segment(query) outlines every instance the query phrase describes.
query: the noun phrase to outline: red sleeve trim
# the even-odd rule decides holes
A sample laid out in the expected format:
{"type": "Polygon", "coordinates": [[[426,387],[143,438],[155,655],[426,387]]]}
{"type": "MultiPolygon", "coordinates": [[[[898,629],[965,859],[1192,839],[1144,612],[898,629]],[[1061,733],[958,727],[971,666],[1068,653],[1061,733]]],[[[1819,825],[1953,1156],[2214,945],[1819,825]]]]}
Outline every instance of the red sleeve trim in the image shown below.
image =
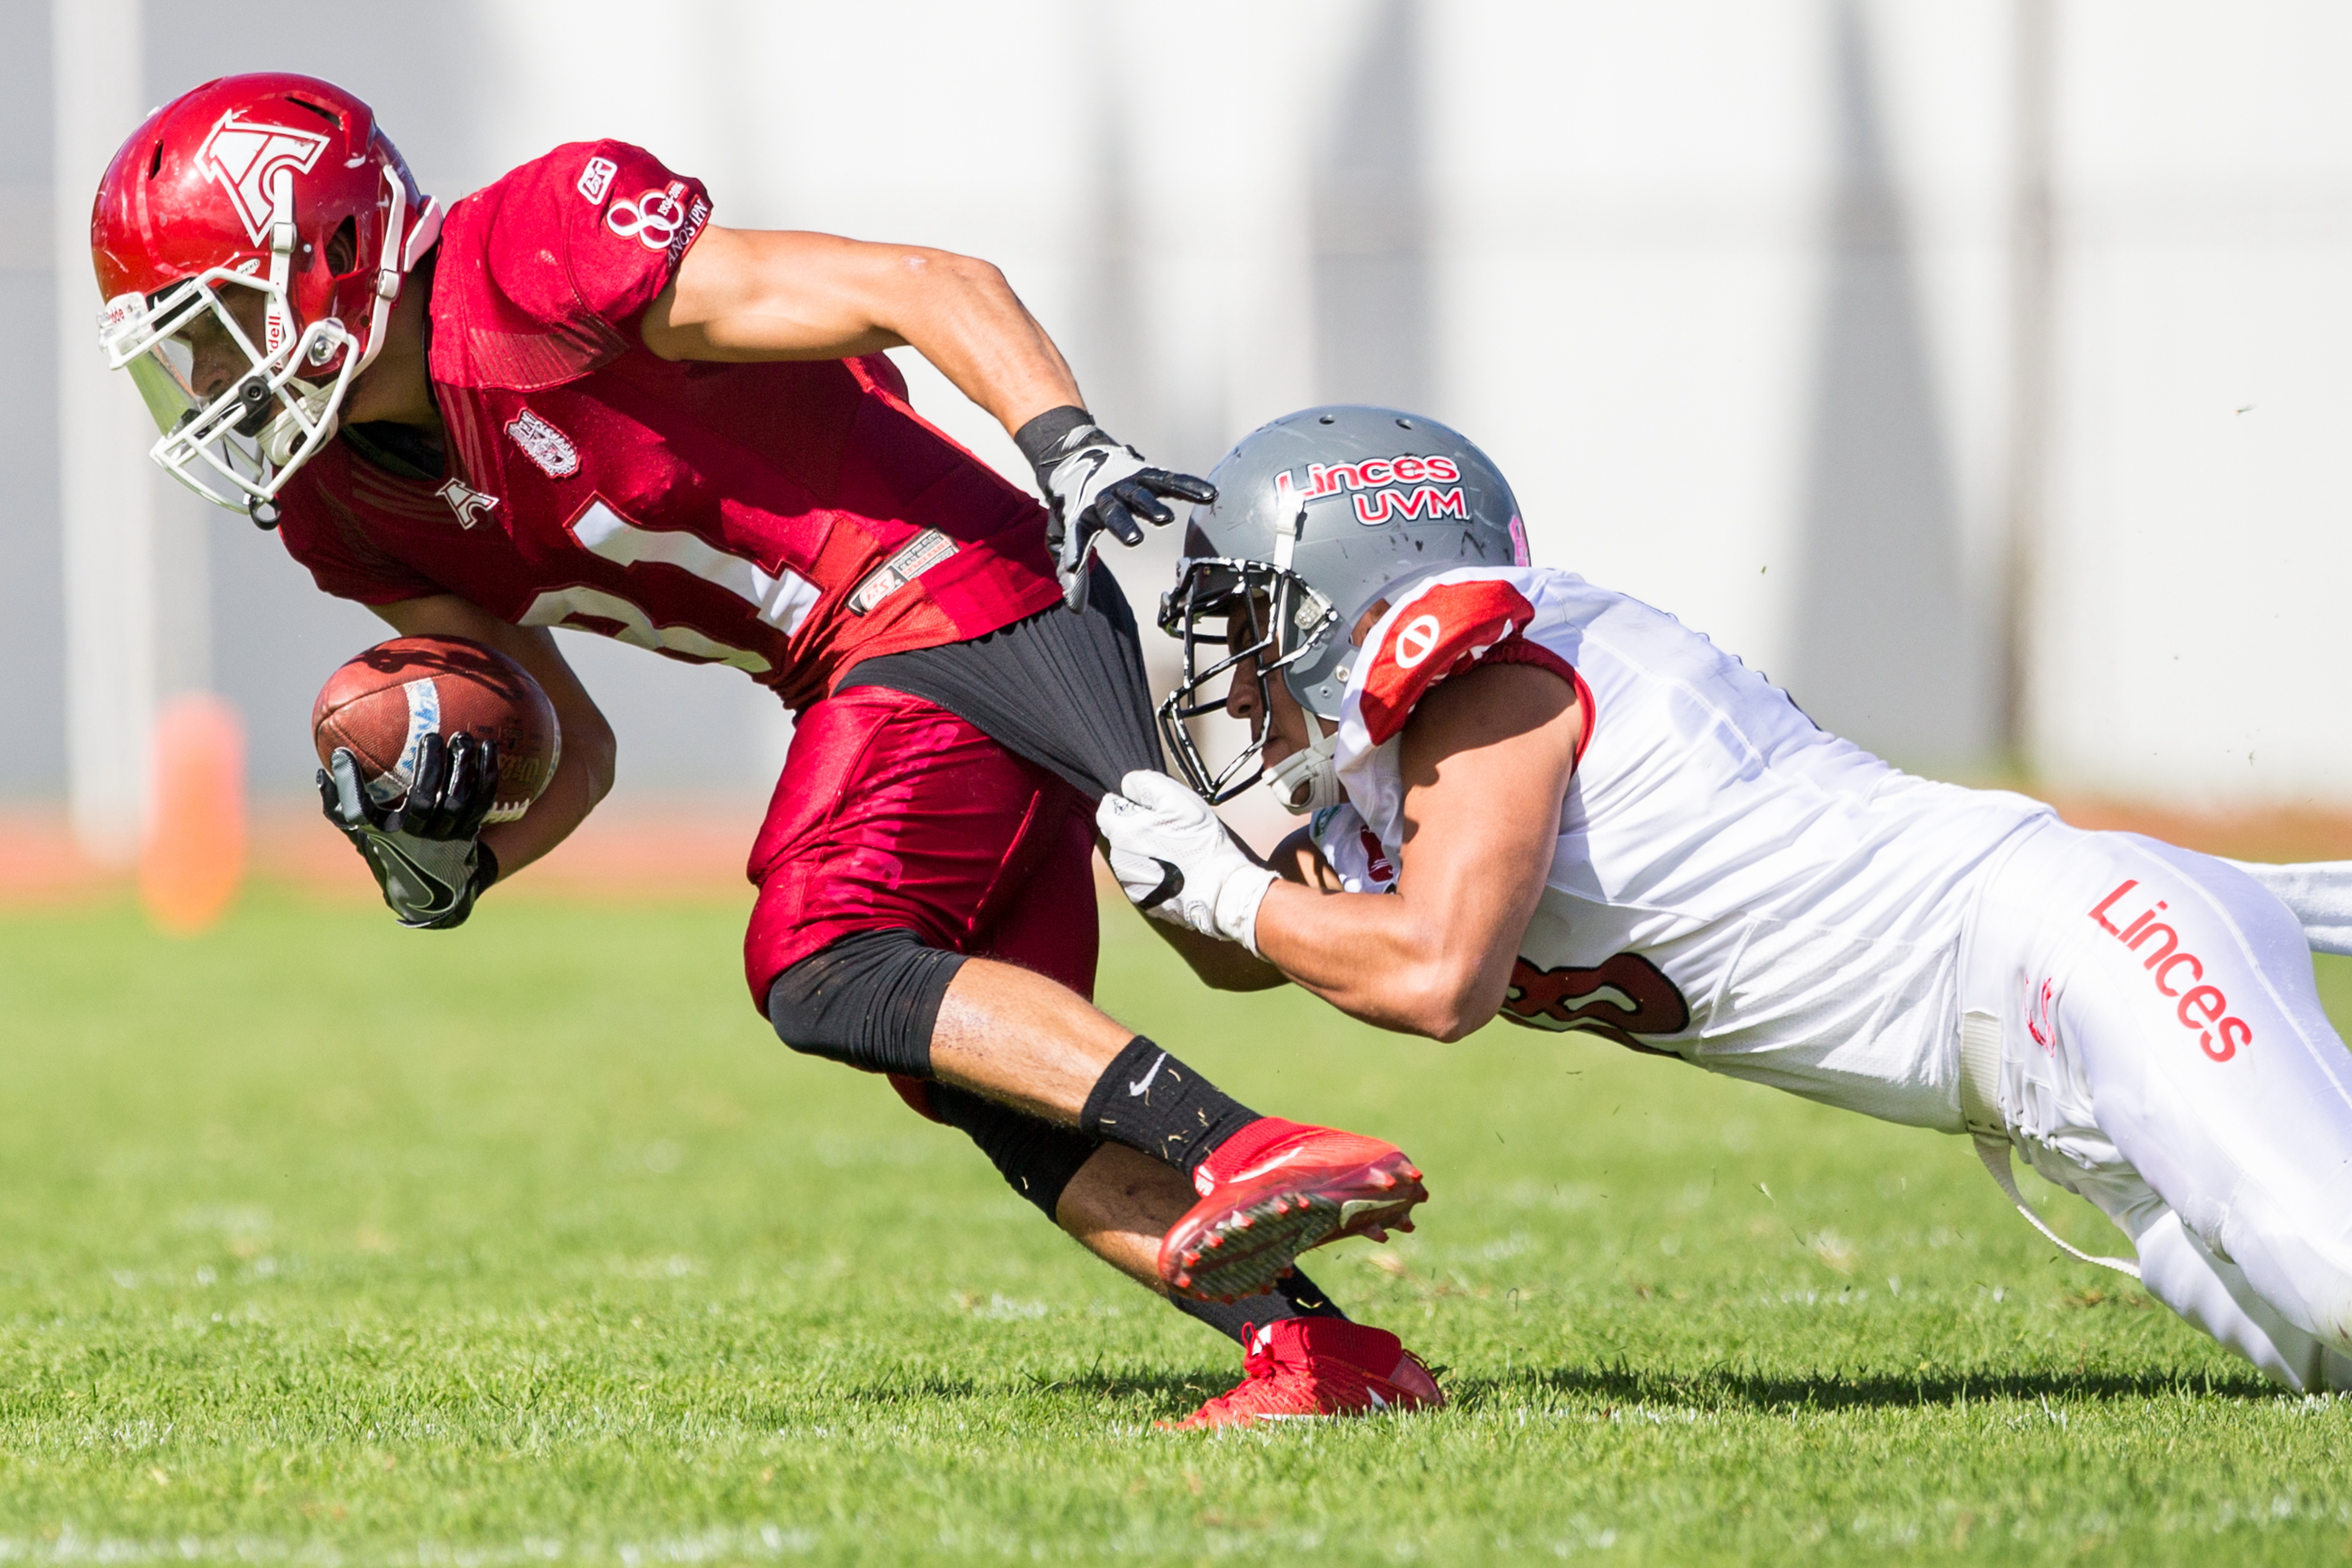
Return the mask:
{"type": "Polygon", "coordinates": [[[1491,649],[1480,663],[1486,664],[1528,664],[1545,669],[1570,684],[1586,717],[1573,753],[1572,763],[1579,766],[1593,735],[1597,712],[1591,689],[1578,670],[1553,651],[1517,633],[1491,649]]]}
{"type": "Polygon", "coordinates": [[[1509,583],[1491,580],[1443,584],[1410,601],[1393,621],[1367,676],[1360,706],[1372,745],[1382,745],[1402,732],[1417,705],[1436,684],[1484,664],[1520,664],[1546,669],[1570,683],[1587,716],[1574,758],[1579,763],[1594,730],[1596,715],[1589,686],[1567,659],[1523,635],[1534,618],[1533,605],[1509,583]]]}

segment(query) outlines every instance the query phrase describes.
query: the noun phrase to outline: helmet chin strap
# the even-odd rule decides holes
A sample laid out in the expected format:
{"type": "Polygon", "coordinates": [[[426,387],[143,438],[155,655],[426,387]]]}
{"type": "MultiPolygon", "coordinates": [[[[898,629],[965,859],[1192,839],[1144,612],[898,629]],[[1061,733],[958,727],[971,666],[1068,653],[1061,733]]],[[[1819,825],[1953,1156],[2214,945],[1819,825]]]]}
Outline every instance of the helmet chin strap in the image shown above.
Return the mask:
{"type": "Polygon", "coordinates": [[[264,355],[272,359],[294,342],[295,322],[290,304],[291,266],[297,238],[291,168],[282,166],[276,170],[272,184],[272,209],[269,227],[270,256],[268,274],[268,296],[265,312],[264,355]]]}
{"type": "MultiPolygon", "coordinates": [[[[297,418],[290,411],[275,417],[262,434],[262,452],[273,468],[284,469],[301,443],[313,451],[338,433],[343,392],[378,357],[386,338],[391,313],[407,273],[438,237],[443,214],[434,198],[425,197],[412,221],[407,214],[404,183],[387,169],[383,176],[389,193],[385,242],[373,288],[367,338],[332,382],[320,386],[303,382],[298,394],[308,420],[297,418]]],[[[278,170],[271,277],[273,334],[280,313],[289,331],[293,318],[285,305],[289,260],[295,235],[290,171],[278,170]]],[[[249,511],[263,528],[275,527],[277,507],[269,504],[249,511]]]]}
{"type": "Polygon", "coordinates": [[[1317,732],[1307,746],[1264,769],[1261,778],[1289,813],[1304,815],[1339,805],[1344,798],[1334,767],[1337,732],[1324,733],[1310,721],[1309,729],[1317,732]]]}

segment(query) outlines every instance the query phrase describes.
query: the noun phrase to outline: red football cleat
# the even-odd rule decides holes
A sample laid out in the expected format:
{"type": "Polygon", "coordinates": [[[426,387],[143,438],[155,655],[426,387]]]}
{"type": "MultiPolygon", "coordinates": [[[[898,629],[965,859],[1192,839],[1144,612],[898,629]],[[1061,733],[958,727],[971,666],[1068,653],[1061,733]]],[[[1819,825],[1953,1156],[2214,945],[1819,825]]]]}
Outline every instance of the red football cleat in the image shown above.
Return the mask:
{"type": "Polygon", "coordinates": [[[1277,1322],[1248,1333],[1245,1379],[1227,1394],[1212,1399],[1173,1428],[1181,1430],[1251,1424],[1257,1421],[1379,1414],[1444,1406],[1447,1400],[1425,1366],[1390,1333],[1339,1319],[1297,1318],[1277,1322]]]}
{"type": "Polygon", "coordinates": [[[1267,1117],[1250,1124],[1216,1149],[1195,1171],[1194,1183],[1203,1198],[1169,1230],[1159,1251],[1158,1272],[1172,1291],[1199,1300],[1233,1301],[1265,1291],[1304,1251],[1347,1235],[1366,1234],[1385,1241],[1387,1227],[1411,1230],[1410,1209],[1428,1197],[1419,1172],[1392,1144],[1356,1134],[1267,1117]]]}

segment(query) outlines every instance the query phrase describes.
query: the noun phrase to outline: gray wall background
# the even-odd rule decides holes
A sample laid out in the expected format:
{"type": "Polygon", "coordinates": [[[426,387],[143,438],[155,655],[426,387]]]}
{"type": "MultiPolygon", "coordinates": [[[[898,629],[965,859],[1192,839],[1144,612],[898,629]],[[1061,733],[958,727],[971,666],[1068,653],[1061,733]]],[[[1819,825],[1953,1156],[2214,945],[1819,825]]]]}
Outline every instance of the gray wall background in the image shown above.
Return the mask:
{"type": "Polygon", "coordinates": [[[54,392],[56,358],[51,274],[49,30],[47,5],[28,0],[0,0],[0,207],[12,216],[0,229],[0,794],[54,794],[63,789],[63,687],[57,649],[63,634],[54,392]]]}
{"type": "MultiPolygon", "coordinates": [[[[722,221],[933,243],[997,260],[1065,347],[1104,421],[1160,461],[1202,469],[1255,423],[1314,400],[1405,402],[1469,431],[1514,478],[1538,557],[1657,602],[1784,681],[1819,720],[1906,763],[1965,771],[2019,756],[2052,781],[2171,799],[2352,800],[2352,730],[2297,673],[2334,667],[2342,563],[2352,557],[2337,459],[2352,409],[2352,13],[2329,0],[2148,5],[2126,0],[1665,0],[1635,8],[1589,0],[1006,0],[863,5],[684,0],[654,16],[614,0],[415,0],[400,8],[312,0],[301,29],[234,26],[192,8],[147,6],[143,78],[151,102],[231,70],[292,68],[338,78],[370,100],[429,191],[449,201],[561,139],[631,136],[710,181],[722,221]],[[2055,307],[2036,600],[2020,613],[2024,704],[2004,710],[2017,16],[2040,5],[2056,17],[2055,307]],[[2179,661],[2200,721],[2131,672],[2179,661]],[[2199,612],[2177,610],[2189,568],[2199,612]]],[[[0,796],[51,798],[63,788],[46,0],[0,0],[0,796]]],[[[302,788],[309,700],[330,668],[381,632],[372,616],[319,595],[270,538],[186,498],[161,476],[159,567],[197,609],[161,631],[163,690],[210,685],[246,712],[257,790],[302,788]]],[[[788,729],[749,682],[577,636],[566,643],[623,736],[623,789],[765,789],[788,729]]],[[[919,362],[908,372],[925,413],[1020,478],[1009,442],[919,362]]],[[[1157,601],[1173,537],[1117,562],[1139,606],[1157,601]]]]}

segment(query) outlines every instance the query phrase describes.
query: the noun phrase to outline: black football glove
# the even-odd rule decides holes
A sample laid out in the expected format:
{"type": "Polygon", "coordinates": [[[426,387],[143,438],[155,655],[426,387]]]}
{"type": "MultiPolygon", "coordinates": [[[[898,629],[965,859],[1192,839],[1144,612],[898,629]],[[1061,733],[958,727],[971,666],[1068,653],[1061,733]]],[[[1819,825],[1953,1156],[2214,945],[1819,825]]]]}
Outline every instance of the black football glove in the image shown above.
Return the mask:
{"type": "Polygon", "coordinates": [[[1203,505],[1215,500],[1216,489],[1203,479],[1148,465],[1139,453],[1106,434],[1084,410],[1072,406],[1048,411],[1024,424],[1014,439],[1032,464],[1051,511],[1046,538],[1069,609],[1085,608],[1091,558],[1104,530],[1130,548],[1144,538],[1139,517],[1160,527],[1175,520],[1166,497],[1203,505]]]}
{"type": "Polygon", "coordinates": [[[370,799],[352,751],[338,747],[317,777],[325,815],[367,861],[386,903],[404,927],[450,929],[466,921],[476,899],[499,875],[495,856],[477,838],[495,799],[499,781],[497,744],[463,734],[446,743],[436,734],[421,740],[410,788],[398,809],[388,810],[370,799]]]}

